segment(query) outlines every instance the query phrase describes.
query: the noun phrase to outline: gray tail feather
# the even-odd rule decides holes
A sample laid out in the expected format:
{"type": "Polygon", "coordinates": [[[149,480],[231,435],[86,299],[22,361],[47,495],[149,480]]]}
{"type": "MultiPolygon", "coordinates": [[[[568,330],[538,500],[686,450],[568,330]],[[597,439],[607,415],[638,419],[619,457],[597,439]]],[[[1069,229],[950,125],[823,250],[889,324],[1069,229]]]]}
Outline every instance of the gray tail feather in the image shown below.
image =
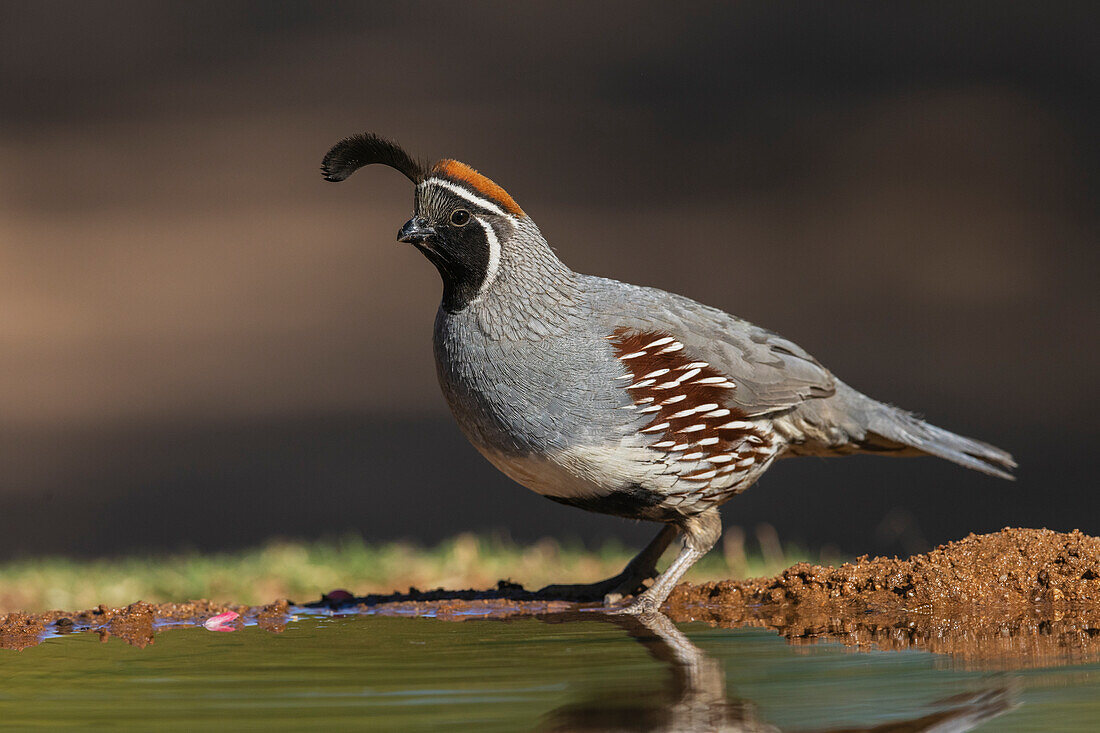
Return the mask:
{"type": "Polygon", "coordinates": [[[958,435],[923,421],[907,412],[878,402],[879,409],[874,411],[869,421],[869,431],[887,440],[915,450],[920,453],[929,454],[990,475],[1010,480],[1015,478],[1009,471],[1017,466],[1011,454],[992,445],[958,435]]]}

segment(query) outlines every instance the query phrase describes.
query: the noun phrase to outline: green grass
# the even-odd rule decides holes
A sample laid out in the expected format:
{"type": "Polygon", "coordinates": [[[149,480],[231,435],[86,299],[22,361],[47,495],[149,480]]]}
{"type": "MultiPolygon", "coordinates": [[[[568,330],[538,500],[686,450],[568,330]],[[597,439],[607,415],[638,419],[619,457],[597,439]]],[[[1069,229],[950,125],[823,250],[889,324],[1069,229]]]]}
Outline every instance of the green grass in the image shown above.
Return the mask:
{"type": "MultiPolygon", "coordinates": [[[[54,609],[77,610],[104,604],[118,607],[139,600],[158,602],[203,598],[229,603],[260,604],[286,597],[303,603],[339,587],[358,594],[408,589],[487,587],[504,578],[534,589],[553,583],[595,581],[618,573],[636,550],[611,541],[595,551],[546,539],[524,547],[503,539],[462,534],[431,548],[404,543],[371,544],[359,537],[312,541],[271,541],[259,547],[228,553],[205,554],[191,553],[84,560],[50,557],[20,560],[0,565],[0,613],[54,609]]],[[[834,557],[814,557],[794,546],[783,546],[767,524],[757,529],[758,550],[746,554],[744,534],[738,527],[730,528],[719,547],[698,563],[687,576],[691,581],[771,575],[798,561],[833,561],[834,557]]]]}

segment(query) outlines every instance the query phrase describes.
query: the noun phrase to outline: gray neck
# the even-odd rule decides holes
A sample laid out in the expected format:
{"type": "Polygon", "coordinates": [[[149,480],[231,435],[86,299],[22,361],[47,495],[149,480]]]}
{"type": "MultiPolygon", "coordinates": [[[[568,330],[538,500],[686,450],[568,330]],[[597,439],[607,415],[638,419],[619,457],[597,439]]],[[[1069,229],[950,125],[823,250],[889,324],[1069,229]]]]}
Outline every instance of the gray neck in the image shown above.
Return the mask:
{"type": "Polygon", "coordinates": [[[580,306],[581,295],[577,283],[577,275],[559,260],[532,221],[526,217],[511,219],[512,232],[497,232],[501,245],[500,262],[492,282],[485,283],[483,289],[468,305],[469,315],[475,318],[482,332],[491,339],[525,340],[564,335],[577,320],[571,320],[580,306]]]}

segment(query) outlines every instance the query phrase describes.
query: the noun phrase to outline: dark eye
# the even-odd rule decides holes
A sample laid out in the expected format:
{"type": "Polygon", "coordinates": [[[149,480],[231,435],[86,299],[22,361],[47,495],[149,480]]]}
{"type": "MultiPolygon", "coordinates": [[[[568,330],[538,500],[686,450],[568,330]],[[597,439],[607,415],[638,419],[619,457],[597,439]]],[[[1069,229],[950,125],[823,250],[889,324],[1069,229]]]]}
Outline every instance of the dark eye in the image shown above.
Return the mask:
{"type": "Polygon", "coordinates": [[[467,224],[470,219],[470,213],[464,209],[455,209],[450,216],[450,221],[454,226],[461,227],[467,224]]]}

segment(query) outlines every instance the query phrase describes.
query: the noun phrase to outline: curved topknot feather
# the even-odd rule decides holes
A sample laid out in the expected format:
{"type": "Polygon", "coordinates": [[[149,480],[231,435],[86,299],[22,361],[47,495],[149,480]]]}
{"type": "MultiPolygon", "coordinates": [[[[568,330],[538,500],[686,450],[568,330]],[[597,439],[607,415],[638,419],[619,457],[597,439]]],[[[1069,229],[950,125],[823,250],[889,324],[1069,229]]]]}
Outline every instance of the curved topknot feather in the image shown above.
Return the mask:
{"type": "Polygon", "coordinates": [[[426,166],[413,158],[402,148],[394,142],[371,133],[363,133],[348,137],[336,144],[325,156],[322,163],[322,170],[325,180],[336,182],[344,180],[361,167],[372,164],[382,164],[398,170],[413,182],[417,184],[424,180],[426,173],[426,166]]]}

